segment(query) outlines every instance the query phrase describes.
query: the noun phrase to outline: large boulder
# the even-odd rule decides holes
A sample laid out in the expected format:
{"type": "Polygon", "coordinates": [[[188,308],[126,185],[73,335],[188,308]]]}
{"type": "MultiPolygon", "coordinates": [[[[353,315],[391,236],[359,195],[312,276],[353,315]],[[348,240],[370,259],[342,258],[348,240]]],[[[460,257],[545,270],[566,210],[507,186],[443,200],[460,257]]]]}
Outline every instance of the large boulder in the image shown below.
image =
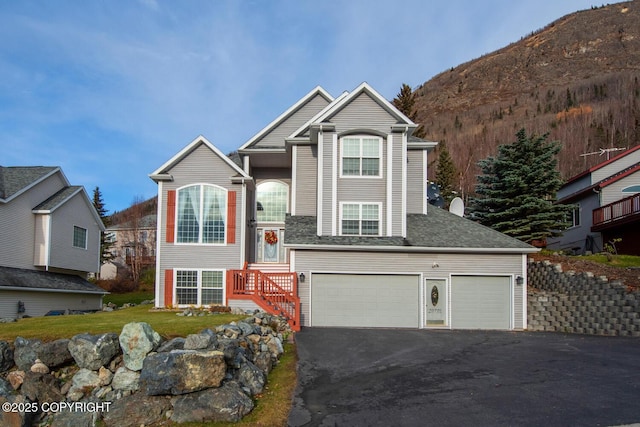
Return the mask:
{"type": "Polygon", "coordinates": [[[125,390],[134,391],[139,389],[139,384],[140,372],[136,371],[132,371],[124,367],[120,367],[116,372],[111,382],[111,387],[115,390],[125,390]]]}
{"type": "Polygon", "coordinates": [[[186,339],[182,337],[176,337],[162,343],[156,350],[158,352],[169,352],[173,350],[183,350],[186,339]]]}
{"type": "Polygon", "coordinates": [[[13,393],[14,389],[9,381],[6,380],[0,377],[0,396],[4,396],[4,397],[8,396],[13,393]]]}
{"type": "Polygon", "coordinates": [[[8,342],[4,341],[0,341],[0,374],[9,370],[14,366],[14,362],[13,351],[8,342]]]}
{"type": "Polygon", "coordinates": [[[102,385],[102,380],[97,372],[82,368],[73,376],[72,385],[67,395],[68,398],[73,401],[77,401],[94,389],[102,385]]]}
{"type": "Polygon", "coordinates": [[[153,330],[149,324],[144,322],[133,322],[124,326],[119,338],[120,345],[122,349],[124,357],[124,363],[127,368],[134,371],[141,371],[144,359],[150,352],[155,350],[161,342],[161,338],[159,334],[153,330]]]}
{"type": "Polygon", "coordinates": [[[262,392],[266,383],[266,377],[262,370],[246,359],[237,372],[238,381],[243,388],[247,389],[252,396],[254,396],[262,392]]]}
{"type": "Polygon", "coordinates": [[[188,335],[184,343],[183,348],[185,350],[193,350],[214,349],[218,343],[215,336],[207,333],[201,333],[199,334],[192,334],[188,335]]]}
{"type": "Polygon", "coordinates": [[[141,388],[149,395],[171,394],[176,395],[193,392],[212,387],[219,387],[226,374],[226,366],[223,353],[218,351],[203,351],[199,352],[186,350],[177,350],[167,353],[155,353],[145,358],[140,377],[141,388]]]}
{"type": "Polygon", "coordinates": [[[69,352],[79,367],[91,370],[97,370],[101,367],[107,365],[120,351],[118,335],[114,333],[106,333],[101,335],[81,334],[75,336],[69,341],[68,346],[69,352]]]}
{"type": "Polygon", "coordinates": [[[14,361],[19,370],[28,371],[34,363],[37,358],[38,360],[38,351],[42,345],[42,341],[38,339],[26,339],[22,337],[17,337],[14,342],[14,361]]]}
{"type": "Polygon", "coordinates": [[[103,420],[106,426],[111,427],[131,427],[159,425],[165,421],[165,413],[171,409],[170,396],[148,396],[143,393],[136,393],[125,398],[117,400],[109,407],[109,411],[104,414],[103,420]]]}
{"type": "Polygon", "coordinates": [[[48,367],[53,369],[73,362],[73,358],[68,349],[69,339],[59,339],[54,341],[42,343],[37,350],[38,359],[48,367]]]}
{"type": "Polygon", "coordinates": [[[251,398],[245,394],[237,383],[233,382],[227,382],[222,387],[209,389],[177,397],[173,399],[173,412],[170,420],[178,423],[191,422],[236,422],[240,420],[253,409],[254,404],[251,398]]]}
{"type": "Polygon", "coordinates": [[[45,402],[58,402],[64,400],[64,396],[61,394],[59,381],[52,375],[30,372],[25,373],[24,381],[21,387],[21,393],[32,401],[45,402]]]}

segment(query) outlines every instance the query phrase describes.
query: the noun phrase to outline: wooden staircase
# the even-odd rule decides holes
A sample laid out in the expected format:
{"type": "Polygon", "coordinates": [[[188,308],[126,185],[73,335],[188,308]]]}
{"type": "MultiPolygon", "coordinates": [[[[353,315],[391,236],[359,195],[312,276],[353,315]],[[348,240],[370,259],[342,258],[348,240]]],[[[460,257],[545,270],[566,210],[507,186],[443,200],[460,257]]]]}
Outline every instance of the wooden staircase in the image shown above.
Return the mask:
{"type": "Polygon", "coordinates": [[[283,265],[275,265],[279,267],[270,267],[268,272],[259,268],[264,268],[264,264],[249,266],[245,263],[245,268],[241,270],[227,270],[227,299],[250,299],[266,312],[286,318],[293,331],[300,331],[300,301],[297,295],[297,277],[296,273],[282,271],[283,265]]]}

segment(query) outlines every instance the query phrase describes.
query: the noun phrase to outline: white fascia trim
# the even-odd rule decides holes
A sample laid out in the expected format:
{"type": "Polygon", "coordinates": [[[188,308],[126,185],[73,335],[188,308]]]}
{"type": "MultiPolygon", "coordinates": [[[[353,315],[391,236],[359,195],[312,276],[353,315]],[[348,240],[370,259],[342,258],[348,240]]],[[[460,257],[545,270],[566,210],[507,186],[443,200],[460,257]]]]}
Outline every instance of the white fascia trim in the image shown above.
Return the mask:
{"type": "Polygon", "coordinates": [[[386,235],[390,238],[393,234],[393,181],[392,177],[393,173],[393,135],[388,133],[387,138],[387,176],[386,189],[387,193],[386,202],[386,207],[385,211],[387,216],[386,219],[386,235]]]}
{"type": "Polygon", "coordinates": [[[291,207],[290,212],[292,216],[296,216],[296,208],[297,196],[296,198],[297,190],[297,154],[298,149],[296,144],[292,148],[292,172],[291,195],[291,207]]]}
{"type": "Polygon", "coordinates": [[[423,203],[422,201],[423,209],[423,214],[425,215],[427,214],[428,204],[427,192],[428,188],[428,157],[427,150],[423,150],[423,154],[422,173],[423,171],[422,180],[423,187],[422,191],[422,195],[423,203]]]}
{"type": "Polygon", "coordinates": [[[349,93],[345,91],[338,97],[334,99],[332,98],[331,102],[323,109],[288,136],[287,139],[294,139],[298,138],[302,134],[311,128],[314,123],[319,123],[321,122],[320,118],[325,116],[325,113],[333,109],[335,105],[339,104],[349,93]]]}
{"type": "Polygon", "coordinates": [[[304,96],[255,135],[248,141],[240,147],[239,151],[245,149],[262,137],[286,119],[310,100],[318,94],[324,97],[327,101],[332,102],[333,98],[329,93],[320,86],[317,86],[304,96]]]}
{"type": "Polygon", "coordinates": [[[338,157],[338,136],[335,132],[332,135],[332,157],[331,161],[332,173],[332,185],[331,192],[332,196],[331,201],[332,205],[331,206],[332,218],[331,216],[332,224],[332,236],[337,236],[337,226],[338,222],[337,213],[337,183],[338,179],[337,175],[338,173],[337,169],[338,157]]]}
{"type": "Polygon", "coordinates": [[[208,140],[204,136],[200,135],[192,141],[169,160],[149,175],[152,180],[154,176],[166,176],[165,170],[169,169],[172,166],[177,163],[190,152],[200,143],[204,144],[230,167],[239,174],[245,177],[249,177],[249,175],[224,154],[208,140]]]}
{"type": "Polygon", "coordinates": [[[21,287],[9,286],[0,286],[0,291],[5,290],[17,291],[40,292],[63,293],[83,294],[102,295],[106,295],[111,293],[107,291],[95,291],[73,290],[58,289],[40,288],[21,287]]]}
{"type": "Polygon", "coordinates": [[[156,231],[156,261],[155,284],[156,282],[155,291],[155,308],[163,307],[159,305],[160,299],[160,284],[162,284],[164,290],[164,281],[161,283],[160,277],[161,271],[160,267],[161,261],[162,234],[163,214],[165,210],[163,194],[163,183],[161,180],[158,184],[157,218],[156,231]]]}
{"type": "Polygon", "coordinates": [[[246,258],[246,241],[247,219],[246,215],[247,199],[247,192],[246,183],[242,182],[241,207],[241,221],[240,234],[241,232],[240,241],[240,252],[241,250],[240,259],[241,263],[240,264],[241,267],[244,266],[246,258]]]}
{"type": "Polygon", "coordinates": [[[46,228],[45,233],[46,238],[44,243],[45,247],[45,268],[48,272],[51,261],[51,243],[52,239],[51,232],[52,234],[51,227],[51,216],[47,215],[45,223],[46,228]]]}
{"type": "Polygon", "coordinates": [[[431,149],[435,148],[438,144],[438,142],[432,142],[428,141],[420,142],[419,142],[412,141],[408,142],[407,146],[409,150],[424,149],[431,149]]]}
{"type": "Polygon", "coordinates": [[[323,191],[323,154],[324,136],[321,128],[318,135],[318,161],[317,184],[317,235],[320,236],[322,235],[323,207],[323,199],[322,195],[323,191]]]}
{"type": "Polygon", "coordinates": [[[406,130],[402,134],[402,189],[401,212],[401,228],[402,236],[405,237],[407,236],[407,219],[406,221],[407,213],[407,137],[408,135],[406,130]]]}
{"type": "Polygon", "coordinates": [[[350,245],[334,245],[328,244],[324,245],[314,244],[284,244],[284,246],[290,249],[309,250],[345,251],[346,252],[354,251],[361,252],[391,252],[424,253],[458,253],[465,254],[469,253],[486,254],[521,254],[524,256],[529,253],[534,253],[540,250],[536,248],[529,249],[519,248],[475,248],[443,247],[391,246],[372,246],[350,245]]]}
{"type": "Polygon", "coordinates": [[[293,250],[289,252],[289,262],[290,272],[296,272],[296,268],[295,255],[296,254],[295,250],[293,250]]]}

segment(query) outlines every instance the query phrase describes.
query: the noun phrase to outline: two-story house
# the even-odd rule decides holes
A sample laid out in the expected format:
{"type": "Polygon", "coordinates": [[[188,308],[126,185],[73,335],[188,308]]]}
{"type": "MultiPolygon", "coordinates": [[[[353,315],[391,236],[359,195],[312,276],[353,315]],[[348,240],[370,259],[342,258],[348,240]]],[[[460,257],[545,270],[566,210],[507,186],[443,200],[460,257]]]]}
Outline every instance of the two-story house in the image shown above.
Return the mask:
{"type": "Polygon", "coordinates": [[[21,316],[39,316],[53,310],[58,311],[72,310],[87,311],[100,309],[105,291],[86,281],[88,272],[98,272],[100,261],[100,234],[105,228],[83,187],[71,185],[59,167],[0,167],[0,318],[15,318],[21,316]]]}
{"type": "Polygon", "coordinates": [[[619,253],[626,254],[640,255],[640,172],[640,144],[623,152],[569,179],[559,190],[557,196],[559,203],[575,205],[570,221],[571,225],[561,236],[548,241],[548,248],[563,250],[579,254],[590,252],[596,253],[605,250],[605,245],[609,245],[619,253]]]}
{"type": "Polygon", "coordinates": [[[199,136],[149,176],[158,183],[158,226],[156,306],[174,306],[223,304],[248,309],[260,308],[284,312],[295,327],[308,326],[516,329],[526,328],[526,288],[527,254],[537,250],[531,246],[427,203],[427,154],[437,144],[411,136],[416,125],[366,83],[335,98],[317,86],[238,149],[242,167],[233,162],[204,137],[199,136]]]}

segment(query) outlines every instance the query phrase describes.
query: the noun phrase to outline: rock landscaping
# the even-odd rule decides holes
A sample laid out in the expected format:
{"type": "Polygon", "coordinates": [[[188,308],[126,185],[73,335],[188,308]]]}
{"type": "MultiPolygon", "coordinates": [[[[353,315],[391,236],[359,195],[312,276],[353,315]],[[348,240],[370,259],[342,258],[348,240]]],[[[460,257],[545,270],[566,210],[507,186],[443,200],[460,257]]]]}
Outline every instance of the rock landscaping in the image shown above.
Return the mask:
{"type": "Polygon", "coordinates": [[[89,426],[102,425],[119,427],[163,424],[170,421],[179,423],[215,421],[237,422],[254,408],[253,397],[264,390],[267,376],[283,352],[283,341],[291,331],[285,319],[264,313],[257,313],[243,320],[201,331],[200,333],[165,341],[145,322],[126,324],[120,334],[110,333],[96,335],[82,334],[46,343],[36,339],[16,338],[13,345],[0,341],[0,426],[89,426]]]}

